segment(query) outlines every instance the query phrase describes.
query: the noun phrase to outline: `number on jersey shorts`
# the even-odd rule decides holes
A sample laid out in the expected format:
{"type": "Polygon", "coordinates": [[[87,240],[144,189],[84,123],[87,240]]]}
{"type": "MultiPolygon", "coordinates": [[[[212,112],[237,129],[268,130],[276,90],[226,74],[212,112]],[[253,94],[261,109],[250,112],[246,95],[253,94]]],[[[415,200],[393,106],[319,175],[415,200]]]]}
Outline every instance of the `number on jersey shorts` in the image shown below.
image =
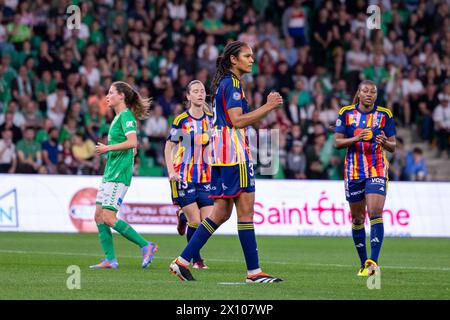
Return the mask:
{"type": "Polygon", "coordinates": [[[254,168],[252,162],[247,162],[229,166],[212,166],[211,173],[211,193],[210,198],[236,198],[241,192],[251,193],[255,192],[255,185],[254,168]]]}
{"type": "Polygon", "coordinates": [[[211,187],[210,183],[195,183],[183,181],[177,182],[172,181],[171,184],[172,198],[173,204],[179,205],[182,208],[193,203],[197,203],[197,204],[200,209],[207,206],[212,206],[215,202],[209,198],[211,187]]]}
{"type": "Polygon", "coordinates": [[[103,208],[118,212],[128,188],[125,184],[117,182],[102,182],[97,193],[96,204],[100,204],[103,208]]]}

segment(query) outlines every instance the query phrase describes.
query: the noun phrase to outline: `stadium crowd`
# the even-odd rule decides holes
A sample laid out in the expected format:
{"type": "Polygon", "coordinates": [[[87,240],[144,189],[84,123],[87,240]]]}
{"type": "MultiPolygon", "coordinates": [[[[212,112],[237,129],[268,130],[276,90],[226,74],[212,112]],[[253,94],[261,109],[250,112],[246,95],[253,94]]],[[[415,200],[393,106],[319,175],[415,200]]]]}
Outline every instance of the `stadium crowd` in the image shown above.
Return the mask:
{"type": "MultiPolygon", "coordinates": [[[[245,78],[245,94],[251,108],[259,108],[271,90],[279,91],[284,96],[284,106],[268,116],[259,126],[264,129],[278,129],[280,133],[280,169],[273,178],[308,179],[342,179],[345,150],[336,150],[333,146],[332,128],[340,107],[351,104],[358,84],[363,79],[370,79],[378,85],[378,103],[393,110],[398,127],[410,128],[438,151],[436,156],[443,157],[450,152],[450,33],[449,2],[444,0],[382,0],[378,1],[350,0],[279,0],[227,1],[139,0],[47,1],[40,0],[0,0],[0,172],[56,174],[102,174],[106,158],[94,155],[96,141],[106,142],[108,128],[114,116],[107,106],[105,95],[112,82],[119,80],[129,82],[144,96],[153,96],[154,105],[151,117],[140,124],[140,150],[136,159],[135,175],[165,175],[163,148],[173,118],[184,110],[184,90],[191,80],[200,79],[208,89],[217,58],[227,41],[237,39],[249,43],[253,48],[255,61],[253,73],[245,78]],[[368,4],[378,4],[381,9],[381,29],[369,30],[366,26],[368,4]],[[81,26],[72,30],[66,27],[67,7],[72,4],[80,5],[81,26]]],[[[422,149],[405,150],[400,136],[398,150],[391,158],[391,180],[408,180],[425,179],[426,167],[422,149]]]]}

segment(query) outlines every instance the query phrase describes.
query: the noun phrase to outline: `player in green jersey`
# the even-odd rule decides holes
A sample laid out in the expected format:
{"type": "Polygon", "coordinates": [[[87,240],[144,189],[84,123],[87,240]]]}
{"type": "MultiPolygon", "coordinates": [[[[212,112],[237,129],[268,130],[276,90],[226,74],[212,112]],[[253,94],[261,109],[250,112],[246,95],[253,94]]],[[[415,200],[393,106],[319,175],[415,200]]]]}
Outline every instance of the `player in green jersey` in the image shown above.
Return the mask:
{"type": "Polygon", "coordinates": [[[142,267],[147,268],[158,248],[156,244],[148,241],[140,235],[126,222],[117,218],[117,213],[122,203],[132,178],[133,164],[137,146],[137,128],[136,119],[142,120],[148,117],[151,100],[143,98],[129,85],[124,82],[114,82],[110,87],[107,97],[108,106],[113,109],[116,115],[111,124],[108,135],[108,144],[97,143],[96,150],[98,154],[108,153],[108,158],[103,178],[97,194],[95,218],[98,227],[100,244],[107,258],[100,263],[89,268],[112,269],[118,268],[118,264],[114,250],[111,227],[123,236],[140,247],[143,258],[142,267]]]}

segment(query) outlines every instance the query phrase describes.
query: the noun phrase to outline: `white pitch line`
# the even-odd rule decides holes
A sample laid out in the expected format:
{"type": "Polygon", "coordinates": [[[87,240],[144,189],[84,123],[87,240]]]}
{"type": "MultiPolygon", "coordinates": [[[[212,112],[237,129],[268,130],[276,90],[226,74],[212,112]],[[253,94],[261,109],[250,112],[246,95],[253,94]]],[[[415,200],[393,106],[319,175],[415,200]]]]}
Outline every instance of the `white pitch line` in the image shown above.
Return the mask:
{"type": "MultiPolygon", "coordinates": [[[[0,253],[32,254],[43,255],[53,255],[72,256],[76,256],[97,257],[102,256],[99,254],[82,253],[64,252],[56,252],[34,251],[14,250],[10,250],[0,249],[0,253]]],[[[269,264],[288,265],[303,265],[325,267],[331,267],[346,268],[355,267],[354,265],[334,264],[308,263],[286,262],[265,260],[265,263],[269,264]]],[[[382,265],[380,269],[388,269],[411,270],[436,271],[446,272],[450,271],[450,267],[444,267],[440,268],[430,267],[402,266],[388,266],[382,265]]],[[[210,261],[230,263],[236,263],[243,262],[240,260],[220,259],[213,258],[207,260],[210,261]]],[[[139,255],[120,255],[119,258],[134,258],[139,255]]],[[[154,259],[171,259],[174,257],[169,257],[157,255],[154,259]]]]}
{"type": "MultiPolygon", "coordinates": [[[[408,266],[407,267],[403,266],[383,266],[385,265],[379,267],[382,269],[397,269],[414,270],[435,271],[450,271],[450,268],[446,267],[438,268],[420,267],[408,266]]],[[[308,265],[317,266],[330,266],[344,268],[351,267],[355,267],[351,265],[333,264],[327,264],[313,263],[315,264],[310,264],[308,265]]]]}

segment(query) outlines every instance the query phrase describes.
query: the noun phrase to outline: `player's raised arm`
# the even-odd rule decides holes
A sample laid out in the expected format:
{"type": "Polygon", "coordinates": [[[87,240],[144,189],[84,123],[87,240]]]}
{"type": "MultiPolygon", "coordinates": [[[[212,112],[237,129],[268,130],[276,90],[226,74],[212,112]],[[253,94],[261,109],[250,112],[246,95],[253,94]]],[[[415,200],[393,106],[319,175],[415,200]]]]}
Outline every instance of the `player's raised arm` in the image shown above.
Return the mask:
{"type": "Polygon", "coordinates": [[[264,118],[269,112],[283,105],[283,99],[278,92],[272,92],[268,95],[266,104],[255,110],[249,113],[243,114],[242,108],[231,108],[228,112],[232,123],[234,127],[240,128],[244,128],[253,124],[264,118]]]}

